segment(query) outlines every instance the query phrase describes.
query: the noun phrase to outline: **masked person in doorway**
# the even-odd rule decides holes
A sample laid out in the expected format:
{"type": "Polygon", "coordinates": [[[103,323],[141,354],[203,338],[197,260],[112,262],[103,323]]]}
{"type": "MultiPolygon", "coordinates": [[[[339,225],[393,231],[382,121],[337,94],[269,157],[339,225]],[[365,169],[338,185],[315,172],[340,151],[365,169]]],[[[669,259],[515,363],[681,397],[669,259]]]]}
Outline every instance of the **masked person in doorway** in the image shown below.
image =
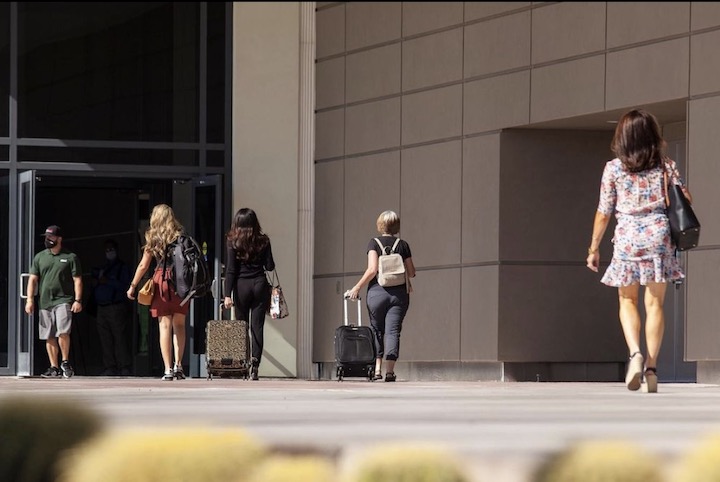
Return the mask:
{"type": "Polygon", "coordinates": [[[70,338],[73,313],[82,312],[82,297],[83,287],[80,261],[74,253],[63,249],[61,227],[51,224],[44,233],[46,249],[36,254],[32,262],[27,290],[26,313],[30,314],[35,311],[35,294],[39,293],[39,338],[45,340],[50,366],[41,376],[47,378],[71,378],[75,373],[69,361],[71,343],[70,338]]]}
{"type": "Polygon", "coordinates": [[[105,264],[101,267],[93,270],[94,289],[93,293],[97,307],[97,328],[102,348],[102,354],[104,369],[103,376],[131,376],[131,361],[128,341],[129,337],[130,318],[129,305],[125,290],[130,282],[130,269],[118,255],[118,243],[112,239],[107,239],[104,244],[105,264]]]}

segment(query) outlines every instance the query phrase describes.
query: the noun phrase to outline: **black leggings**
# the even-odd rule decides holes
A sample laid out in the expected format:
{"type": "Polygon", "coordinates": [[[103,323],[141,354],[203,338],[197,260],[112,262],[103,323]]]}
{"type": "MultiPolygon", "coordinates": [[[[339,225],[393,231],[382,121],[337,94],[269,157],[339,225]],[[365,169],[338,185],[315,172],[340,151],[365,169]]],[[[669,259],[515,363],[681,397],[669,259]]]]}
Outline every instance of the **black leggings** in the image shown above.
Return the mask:
{"type": "Polygon", "coordinates": [[[235,297],[234,301],[236,309],[236,319],[250,321],[251,341],[251,356],[256,359],[255,364],[259,365],[263,353],[265,316],[269,305],[270,289],[267,279],[264,275],[260,277],[248,279],[237,278],[235,288],[235,297]]]}
{"type": "Polygon", "coordinates": [[[384,288],[378,285],[374,285],[367,290],[367,305],[370,318],[371,327],[374,333],[377,357],[389,360],[397,360],[399,356],[400,337],[404,318],[408,310],[410,301],[405,286],[388,288],[384,288]]]}

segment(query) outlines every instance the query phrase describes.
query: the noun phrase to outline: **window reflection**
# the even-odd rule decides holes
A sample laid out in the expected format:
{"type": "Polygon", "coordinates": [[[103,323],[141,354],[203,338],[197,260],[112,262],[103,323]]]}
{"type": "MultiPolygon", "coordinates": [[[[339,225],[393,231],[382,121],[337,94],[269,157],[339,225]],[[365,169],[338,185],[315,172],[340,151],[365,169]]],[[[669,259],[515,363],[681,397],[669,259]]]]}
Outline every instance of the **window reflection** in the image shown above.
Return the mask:
{"type": "Polygon", "coordinates": [[[19,2],[19,66],[18,133],[20,137],[105,140],[174,141],[194,142],[198,139],[199,4],[195,2],[86,2],[19,2]]]}

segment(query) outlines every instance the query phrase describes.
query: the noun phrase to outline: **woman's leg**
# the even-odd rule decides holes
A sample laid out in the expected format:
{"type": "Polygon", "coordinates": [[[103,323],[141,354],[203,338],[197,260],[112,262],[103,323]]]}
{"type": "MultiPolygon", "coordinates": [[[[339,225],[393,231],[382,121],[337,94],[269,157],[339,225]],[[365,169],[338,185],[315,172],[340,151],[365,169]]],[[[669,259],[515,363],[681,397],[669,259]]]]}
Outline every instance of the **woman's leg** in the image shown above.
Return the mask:
{"type": "Polygon", "coordinates": [[[403,321],[409,306],[409,295],[405,294],[400,296],[394,296],[390,299],[392,304],[388,310],[385,319],[385,344],[386,354],[385,352],[386,373],[394,374],[394,367],[399,356],[399,347],[403,321]]]}
{"type": "Polygon", "coordinates": [[[171,319],[173,334],[173,344],[175,361],[175,365],[182,366],[186,337],[185,323],[186,315],[177,313],[172,315],[171,319]]]}
{"type": "Polygon", "coordinates": [[[638,307],[639,284],[618,288],[619,302],[619,316],[623,332],[630,355],[640,351],[640,338],[641,320],[638,307]]]}
{"type": "Polygon", "coordinates": [[[368,293],[366,304],[370,322],[370,326],[373,333],[376,354],[375,367],[375,373],[377,377],[381,374],[383,358],[385,349],[384,346],[385,320],[387,305],[386,295],[382,293],[374,293],[374,290],[368,293]]]}
{"type": "Polygon", "coordinates": [[[171,327],[172,323],[172,317],[169,315],[163,315],[158,317],[159,325],[159,335],[160,347],[165,369],[165,373],[168,373],[172,371],[172,360],[173,352],[172,331],[171,327]]]}
{"type": "Polygon", "coordinates": [[[264,346],[264,326],[266,313],[269,306],[271,288],[265,277],[255,279],[252,288],[252,298],[250,302],[250,313],[252,344],[252,355],[255,366],[259,366],[262,357],[264,346]]]}
{"type": "Polygon", "coordinates": [[[636,391],[641,387],[641,383],[643,371],[643,358],[639,347],[641,320],[638,309],[639,284],[624,287],[620,287],[618,291],[619,297],[619,315],[624,335],[630,354],[625,381],[627,388],[632,391],[636,391]]]}
{"type": "Polygon", "coordinates": [[[664,333],[664,317],[663,308],[667,285],[667,283],[649,283],[646,287],[644,295],[644,300],[646,315],[645,333],[647,348],[646,366],[650,368],[656,368],[657,364],[657,357],[659,353],[664,333]]]}

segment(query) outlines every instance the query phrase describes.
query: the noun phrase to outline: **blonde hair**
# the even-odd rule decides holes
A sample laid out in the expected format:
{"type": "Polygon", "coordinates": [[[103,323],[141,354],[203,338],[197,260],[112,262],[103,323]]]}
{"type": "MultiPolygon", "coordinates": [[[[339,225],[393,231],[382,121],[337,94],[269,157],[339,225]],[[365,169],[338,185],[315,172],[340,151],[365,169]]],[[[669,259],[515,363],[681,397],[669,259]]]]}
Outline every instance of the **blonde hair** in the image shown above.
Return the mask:
{"type": "Polygon", "coordinates": [[[376,223],[378,232],[381,234],[386,233],[394,235],[398,233],[400,229],[400,219],[396,212],[390,210],[386,210],[380,214],[378,218],[376,223]]]}
{"type": "Polygon", "coordinates": [[[167,246],[178,238],[183,231],[183,227],[176,218],[174,212],[171,207],[165,204],[158,204],[153,209],[150,218],[150,223],[145,233],[145,245],[144,250],[148,252],[158,260],[164,258],[167,246]]]}

